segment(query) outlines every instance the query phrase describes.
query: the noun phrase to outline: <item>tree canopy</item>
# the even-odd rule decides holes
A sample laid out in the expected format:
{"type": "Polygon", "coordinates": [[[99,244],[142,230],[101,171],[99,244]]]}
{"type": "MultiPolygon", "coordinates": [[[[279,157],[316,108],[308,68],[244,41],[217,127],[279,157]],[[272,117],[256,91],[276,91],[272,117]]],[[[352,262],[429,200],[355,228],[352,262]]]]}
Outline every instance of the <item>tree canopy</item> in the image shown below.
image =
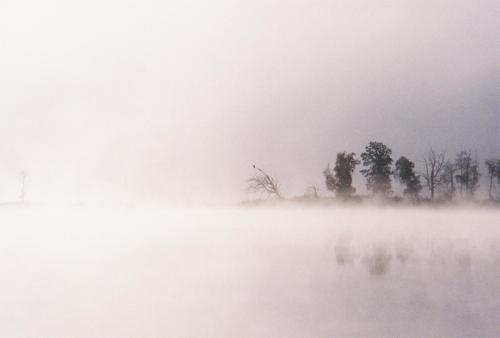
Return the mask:
{"type": "Polygon", "coordinates": [[[420,182],[420,176],[416,175],[414,168],[415,167],[414,163],[402,155],[395,163],[395,175],[401,183],[405,185],[405,188],[403,192],[405,196],[407,196],[412,199],[418,199],[420,191],[422,190],[422,186],[420,182]]]}
{"type": "Polygon", "coordinates": [[[391,166],[393,159],[391,158],[392,150],[384,144],[380,142],[376,142],[372,141],[365,147],[365,151],[361,154],[362,162],[366,168],[362,169],[361,172],[365,177],[367,181],[367,187],[374,195],[387,196],[392,193],[391,177],[391,166]]]}
{"type": "Polygon", "coordinates": [[[335,191],[338,196],[343,197],[348,197],[355,193],[356,189],[352,185],[352,175],[356,167],[360,162],[355,159],[355,153],[340,152],[337,155],[335,166],[332,171],[329,166],[323,172],[327,189],[331,191],[335,191]]]}

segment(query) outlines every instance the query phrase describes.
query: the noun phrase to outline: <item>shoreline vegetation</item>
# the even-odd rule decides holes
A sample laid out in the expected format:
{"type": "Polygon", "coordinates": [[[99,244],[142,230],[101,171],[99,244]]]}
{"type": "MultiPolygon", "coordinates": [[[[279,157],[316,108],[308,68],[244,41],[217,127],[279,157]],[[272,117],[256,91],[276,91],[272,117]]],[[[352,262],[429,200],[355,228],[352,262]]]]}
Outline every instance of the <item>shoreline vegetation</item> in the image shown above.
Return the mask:
{"type": "Polygon", "coordinates": [[[335,196],[320,195],[318,186],[309,186],[302,196],[285,197],[281,190],[278,179],[255,165],[256,174],[247,180],[248,185],[247,190],[252,193],[259,193],[265,198],[251,199],[240,202],[239,206],[352,206],[451,207],[500,207],[500,194],[496,191],[500,181],[500,158],[490,158],[483,163],[486,170],[482,175],[477,156],[470,150],[462,150],[452,158],[448,158],[445,151],[437,152],[431,147],[423,159],[423,168],[416,170],[414,162],[404,156],[399,157],[396,161],[392,158],[392,150],[382,142],[372,141],[365,147],[365,151],[360,155],[361,160],[357,159],[355,153],[338,152],[333,169],[329,163],[323,172],[325,188],[335,196]],[[357,195],[352,176],[357,166],[362,164],[362,169],[358,171],[365,177],[369,195],[357,195]],[[488,199],[476,198],[480,176],[485,176],[487,180],[488,199]],[[393,182],[402,186],[402,196],[394,195],[392,188],[393,182]],[[428,192],[428,196],[421,195],[424,189],[428,192]]]}
{"type": "Polygon", "coordinates": [[[239,202],[237,206],[245,208],[262,207],[286,207],[309,208],[349,207],[358,208],[368,207],[383,208],[393,207],[396,208],[428,208],[437,209],[462,208],[500,209],[500,201],[487,199],[477,200],[456,200],[450,201],[440,200],[432,201],[428,199],[421,199],[417,201],[409,201],[401,197],[397,196],[384,199],[375,199],[371,196],[367,195],[359,196],[354,196],[349,199],[342,199],[331,196],[312,197],[310,196],[297,196],[285,199],[272,198],[264,199],[250,199],[239,202]]]}

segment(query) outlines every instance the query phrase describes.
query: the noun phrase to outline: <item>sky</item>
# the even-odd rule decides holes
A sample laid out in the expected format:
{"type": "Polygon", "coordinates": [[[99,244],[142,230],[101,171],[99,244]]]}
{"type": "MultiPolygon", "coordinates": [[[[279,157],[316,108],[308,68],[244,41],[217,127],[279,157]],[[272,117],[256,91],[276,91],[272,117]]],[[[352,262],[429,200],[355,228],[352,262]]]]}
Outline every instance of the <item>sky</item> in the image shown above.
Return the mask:
{"type": "MultiPolygon", "coordinates": [[[[368,1],[364,0],[321,1],[283,0],[227,1],[139,1],[131,0],[47,1],[4,0],[0,1],[0,203],[19,198],[19,171],[28,171],[27,198],[34,201],[130,203],[160,202],[191,205],[233,203],[249,197],[245,190],[246,179],[253,174],[252,164],[256,164],[278,177],[286,195],[300,194],[311,184],[325,190],[321,172],[339,151],[353,151],[359,155],[370,140],[382,141],[392,148],[394,156],[407,155],[421,169],[423,157],[430,146],[447,152],[452,159],[460,149],[473,149],[481,160],[500,155],[500,41],[500,4],[495,0],[368,1]]],[[[353,184],[363,193],[364,181],[357,175],[353,184]]]]}

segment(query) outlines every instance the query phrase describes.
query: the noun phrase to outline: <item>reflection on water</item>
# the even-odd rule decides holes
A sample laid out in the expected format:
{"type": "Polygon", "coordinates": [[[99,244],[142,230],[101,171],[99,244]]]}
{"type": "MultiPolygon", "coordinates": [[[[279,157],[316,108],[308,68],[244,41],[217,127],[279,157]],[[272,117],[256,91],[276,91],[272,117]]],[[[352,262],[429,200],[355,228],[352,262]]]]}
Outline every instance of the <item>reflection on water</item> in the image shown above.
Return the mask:
{"type": "Polygon", "coordinates": [[[500,316],[500,218],[496,212],[464,210],[460,211],[317,209],[306,210],[264,209],[161,210],[77,209],[52,209],[0,210],[0,263],[2,267],[0,322],[0,336],[7,337],[304,337],[496,337],[500,331],[498,320],[500,316]]]}

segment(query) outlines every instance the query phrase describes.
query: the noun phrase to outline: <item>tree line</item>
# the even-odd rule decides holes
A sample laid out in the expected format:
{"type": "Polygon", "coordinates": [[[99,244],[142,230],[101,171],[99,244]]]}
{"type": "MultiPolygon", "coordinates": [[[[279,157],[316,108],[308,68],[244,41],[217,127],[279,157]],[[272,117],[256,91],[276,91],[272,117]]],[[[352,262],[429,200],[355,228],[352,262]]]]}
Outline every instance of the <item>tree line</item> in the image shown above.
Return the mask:
{"type": "MultiPolygon", "coordinates": [[[[360,172],[366,180],[366,186],[373,197],[388,198],[393,195],[392,184],[394,180],[403,186],[403,197],[413,202],[424,200],[436,201],[434,200],[449,201],[457,198],[468,199],[473,199],[479,186],[480,172],[480,166],[477,159],[470,150],[460,151],[453,159],[448,159],[445,152],[437,152],[431,147],[423,159],[423,170],[417,172],[413,161],[404,156],[399,157],[395,162],[392,156],[392,150],[382,142],[371,141],[360,155],[360,159],[356,158],[356,154],[352,152],[341,152],[337,154],[334,167],[327,166],[323,173],[326,189],[332,192],[340,199],[349,199],[355,196],[356,188],[352,185],[354,172],[359,165],[363,166],[360,172]],[[424,187],[429,193],[429,198],[423,198],[421,194],[424,187]]],[[[258,173],[247,181],[249,191],[261,192],[282,199],[283,195],[277,179],[254,165],[258,173]]],[[[491,158],[484,162],[488,180],[488,196],[490,200],[497,200],[499,196],[495,194],[496,185],[500,184],[500,158],[491,158]]],[[[318,197],[318,189],[311,186],[308,190],[310,196],[318,197]]]]}

